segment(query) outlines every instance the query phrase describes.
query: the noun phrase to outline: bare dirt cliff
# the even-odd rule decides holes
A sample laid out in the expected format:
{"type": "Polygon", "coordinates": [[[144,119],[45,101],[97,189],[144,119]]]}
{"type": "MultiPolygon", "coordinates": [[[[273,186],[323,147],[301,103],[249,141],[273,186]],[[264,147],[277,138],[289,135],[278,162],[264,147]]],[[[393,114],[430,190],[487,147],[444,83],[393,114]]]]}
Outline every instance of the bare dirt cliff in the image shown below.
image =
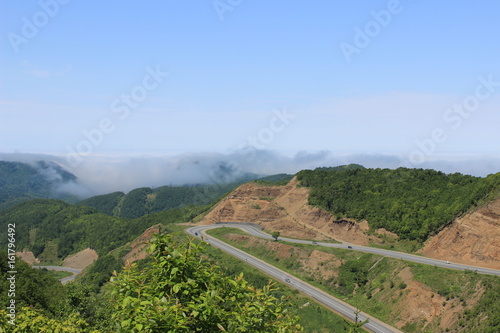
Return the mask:
{"type": "Polygon", "coordinates": [[[448,226],[427,242],[423,249],[419,251],[423,255],[434,258],[472,265],[500,269],[500,198],[483,207],[481,207],[475,211],[455,220],[452,224],[448,226]]]}
{"type": "Polygon", "coordinates": [[[202,224],[213,224],[217,222],[249,222],[259,224],[269,231],[278,231],[284,236],[306,239],[322,240],[333,239],[363,245],[379,241],[376,237],[367,235],[368,226],[367,221],[360,223],[343,219],[338,220],[325,210],[308,205],[308,195],[310,190],[299,185],[298,181],[294,178],[286,186],[271,186],[249,183],[242,185],[227,196],[210,212],[203,219],[202,224]]]}

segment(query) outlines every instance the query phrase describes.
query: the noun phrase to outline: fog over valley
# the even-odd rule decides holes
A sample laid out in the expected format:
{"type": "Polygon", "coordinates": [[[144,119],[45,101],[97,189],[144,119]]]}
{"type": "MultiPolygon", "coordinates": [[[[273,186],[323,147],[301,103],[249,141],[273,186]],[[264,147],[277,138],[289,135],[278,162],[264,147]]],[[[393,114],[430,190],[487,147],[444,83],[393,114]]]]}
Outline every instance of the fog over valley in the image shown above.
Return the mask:
{"type": "MultiPolygon", "coordinates": [[[[76,176],[76,180],[62,182],[57,186],[58,191],[70,193],[83,198],[90,196],[118,191],[126,192],[139,187],[155,187],[167,185],[177,186],[199,184],[225,183],[240,180],[244,177],[256,177],[282,173],[293,174],[304,169],[312,169],[324,166],[335,166],[353,163],[360,164],[368,168],[388,168],[392,169],[400,167],[421,168],[430,168],[448,173],[460,173],[483,177],[500,170],[500,156],[437,156],[433,159],[417,165],[411,163],[400,156],[387,154],[337,154],[328,151],[310,152],[304,151],[289,155],[268,150],[243,149],[226,153],[189,153],[165,156],[139,155],[133,156],[113,155],[105,156],[95,155],[85,156],[80,164],[68,167],[65,156],[39,154],[5,153],[0,154],[0,160],[21,162],[32,164],[38,161],[53,161],[76,176]]],[[[61,177],[56,170],[48,168],[40,171],[48,180],[55,180],[61,177]]]]}

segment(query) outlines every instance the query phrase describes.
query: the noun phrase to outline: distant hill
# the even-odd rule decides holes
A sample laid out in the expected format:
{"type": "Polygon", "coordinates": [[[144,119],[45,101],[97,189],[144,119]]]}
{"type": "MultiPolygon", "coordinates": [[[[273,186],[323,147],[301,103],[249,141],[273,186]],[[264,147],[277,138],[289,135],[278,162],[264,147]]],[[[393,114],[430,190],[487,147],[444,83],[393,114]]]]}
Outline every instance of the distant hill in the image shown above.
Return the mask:
{"type": "MultiPolygon", "coordinates": [[[[0,230],[7,230],[7,224],[15,223],[16,229],[16,251],[27,249],[32,251],[36,257],[47,262],[55,261],[89,247],[96,250],[98,254],[102,255],[134,239],[150,226],[160,223],[186,222],[198,215],[208,207],[189,207],[171,210],[134,219],[111,216],[99,212],[96,208],[79,205],[74,205],[60,200],[50,199],[35,199],[12,206],[0,211],[0,230]]],[[[2,237],[0,241],[0,248],[7,248],[7,237],[2,237]]]]}
{"type": "MultiPolygon", "coordinates": [[[[207,185],[164,186],[155,188],[145,187],[135,189],[126,194],[122,192],[115,192],[108,194],[96,196],[80,201],[79,204],[97,208],[99,211],[109,215],[130,218],[137,218],[146,215],[180,207],[206,205],[211,203],[218,199],[225,194],[233,190],[242,184],[259,177],[253,174],[246,174],[245,176],[231,183],[223,183],[207,185]]],[[[281,175],[259,178],[268,181],[282,180],[286,178],[292,179],[292,175],[281,175]]]]}
{"type": "Polygon", "coordinates": [[[264,177],[263,177],[256,180],[254,181],[261,184],[278,185],[284,185],[290,181],[294,176],[295,175],[283,173],[264,177]]]}
{"type": "Polygon", "coordinates": [[[77,177],[53,162],[39,161],[31,165],[26,163],[16,162],[0,161],[0,209],[4,208],[23,201],[35,198],[52,198],[61,199],[74,202],[78,200],[75,196],[56,190],[61,186],[76,181],[77,177]]]}
{"type": "Polygon", "coordinates": [[[338,218],[351,218],[359,221],[367,220],[372,230],[383,228],[397,234],[404,239],[423,241],[437,232],[456,218],[482,202],[495,199],[500,190],[500,172],[483,178],[459,174],[446,174],[433,170],[399,168],[395,170],[389,169],[369,169],[355,168],[342,170],[327,169],[305,170],[298,173],[297,177],[303,186],[310,187],[309,204],[326,210],[338,218]]]}
{"type": "Polygon", "coordinates": [[[357,164],[351,164],[347,165],[343,165],[332,167],[319,167],[314,170],[316,171],[339,171],[350,170],[365,169],[365,167],[361,165],[357,164]]]}

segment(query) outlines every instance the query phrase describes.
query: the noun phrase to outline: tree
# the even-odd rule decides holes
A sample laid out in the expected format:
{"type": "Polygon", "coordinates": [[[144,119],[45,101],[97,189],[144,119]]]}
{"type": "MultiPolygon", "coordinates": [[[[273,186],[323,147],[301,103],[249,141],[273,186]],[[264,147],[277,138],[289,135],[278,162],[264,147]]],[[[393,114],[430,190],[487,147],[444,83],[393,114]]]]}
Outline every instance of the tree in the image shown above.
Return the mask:
{"type": "Polygon", "coordinates": [[[153,262],[145,269],[141,271],[134,264],[112,279],[112,288],[114,309],[113,320],[116,324],[118,331],[135,332],[298,332],[303,331],[296,317],[290,317],[287,313],[284,300],[279,300],[272,296],[273,284],[270,283],[262,289],[257,289],[248,284],[241,275],[234,279],[222,275],[217,267],[200,259],[201,246],[193,243],[175,243],[170,235],[156,235],[149,250],[153,253],[153,262]]]}
{"type": "Polygon", "coordinates": [[[280,232],[279,231],[276,231],[272,232],[271,236],[272,234],[272,237],[276,240],[274,241],[278,241],[278,237],[280,236],[280,232]]]}
{"type": "Polygon", "coordinates": [[[356,322],[352,323],[346,320],[344,320],[346,324],[346,325],[349,329],[348,333],[359,333],[364,332],[363,328],[361,327],[365,324],[369,322],[369,318],[368,318],[363,321],[359,321],[359,316],[360,310],[358,309],[354,312],[355,316],[355,321],[356,322]]]}

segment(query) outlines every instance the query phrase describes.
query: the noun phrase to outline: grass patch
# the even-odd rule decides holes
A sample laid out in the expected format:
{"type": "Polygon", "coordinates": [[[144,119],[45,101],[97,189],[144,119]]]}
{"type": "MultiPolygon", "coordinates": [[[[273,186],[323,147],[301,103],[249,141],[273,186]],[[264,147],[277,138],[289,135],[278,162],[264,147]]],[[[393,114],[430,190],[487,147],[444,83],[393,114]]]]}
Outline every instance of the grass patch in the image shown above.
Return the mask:
{"type": "Polygon", "coordinates": [[[258,270],[244,263],[238,259],[214,247],[207,246],[204,251],[211,261],[216,262],[221,268],[224,273],[234,277],[242,272],[247,281],[256,287],[261,288],[266,285],[269,280],[275,283],[276,290],[273,292],[274,296],[280,299],[283,297],[287,299],[287,307],[290,314],[301,318],[301,324],[304,328],[304,332],[318,333],[329,332],[347,332],[345,325],[344,319],[330,310],[312,300],[312,299],[296,290],[289,287],[281,282],[279,282],[258,270]]]}
{"type": "MultiPolygon", "coordinates": [[[[237,242],[229,240],[224,234],[229,233],[247,234],[240,230],[232,228],[211,229],[208,233],[269,263],[354,306],[392,325],[401,320],[401,302],[408,292],[408,286],[398,276],[399,272],[409,266],[415,279],[446,299],[445,304],[449,303],[466,306],[469,299],[474,295],[478,296],[477,292],[478,288],[484,288],[484,294],[476,305],[459,313],[460,319],[451,331],[459,329],[471,332],[500,332],[500,302],[498,298],[500,294],[500,278],[478,274],[473,272],[465,272],[408,262],[392,258],[387,258],[372,254],[368,254],[345,249],[330,248],[309,244],[297,244],[282,242],[293,247],[289,258],[278,257],[265,245],[274,241],[262,240],[259,246],[249,246],[247,242],[237,242]],[[306,253],[305,258],[315,249],[323,252],[332,254],[344,263],[338,268],[338,276],[327,280],[315,273],[302,269],[297,256],[299,252],[306,253]]],[[[420,320],[407,324],[403,329],[408,332],[421,332],[427,322],[420,320]]],[[[426,331],[431,332],[435,329],[440,329],[436,320],[427,325],[426,331]]]]}

